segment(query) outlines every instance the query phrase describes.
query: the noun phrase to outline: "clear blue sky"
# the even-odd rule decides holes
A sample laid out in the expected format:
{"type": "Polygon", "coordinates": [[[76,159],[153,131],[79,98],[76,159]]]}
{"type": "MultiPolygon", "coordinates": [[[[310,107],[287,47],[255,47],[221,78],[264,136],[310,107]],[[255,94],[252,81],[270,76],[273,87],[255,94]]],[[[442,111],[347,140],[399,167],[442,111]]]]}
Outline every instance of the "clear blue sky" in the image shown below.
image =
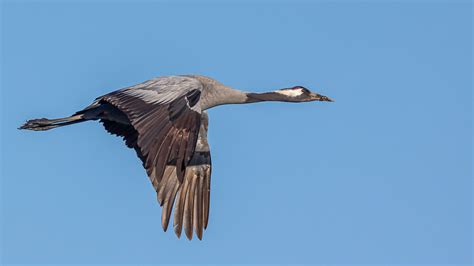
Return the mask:
{"type": "Polygon", "coordinates": [[[2,4],[2,131],[2,178],[1,249],[3,263],[284,263],[467,264],[472,261],[472,20],[472,7],[469,2],[440,1],[384,3],[237,3],[230,4],[145,2],[112,4],[106,1],[99,3],[11,2],[2,4]],[[335,103],[284,104],[276,103],[220,107],[210,111],[210,140],[214,166],[212,183],[210,223],[202,241],[178,240],[172,232],[163,233],[160,224],[161,209],[156,202],[155,194],[134,151],[127,149],[119,138],[108,135],[99,123],[91,122],[47,132],[28,132],[15,129],[28,118],[66,116],[86,106],[99,95],[158,76],[189,73],[205,74],[240,89],[258,91],[272,90],[293,85],[302,85],[336,99],[335,103]]]}

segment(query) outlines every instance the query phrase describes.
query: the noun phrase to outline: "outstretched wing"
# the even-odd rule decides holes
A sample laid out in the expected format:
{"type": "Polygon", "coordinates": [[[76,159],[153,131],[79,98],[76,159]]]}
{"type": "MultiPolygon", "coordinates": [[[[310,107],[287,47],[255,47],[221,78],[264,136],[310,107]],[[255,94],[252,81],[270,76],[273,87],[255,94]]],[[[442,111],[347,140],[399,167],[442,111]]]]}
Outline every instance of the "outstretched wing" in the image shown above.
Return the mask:
{"type": "Polygon", "coordinates": [[[112,105],[125,114],[129,120],[131,125],[136,132],[136,139],[132,140],[126,139],[128,146],[136,149],[150,178],[159,183],[165,171],[166,165],[175,165],[179,181],[183,183],[185,170],[191,159],[195,148],[200,126],[201,109],[199,103],[202,86],[197,80],[185,77],[165,77],[153,80],[131,87],[116,91],[101,97],[98,100],[112,105]]]}
{"type": "Polygon", "coordinates": [[[209,211],[209,199],[211,166],[209,148],[207,141],[207,112],[202,112],[199,103],[202,87],[201,83],[194,79],[187,77],[166,77],[152,80],[105,95],[97,99],[96,105],[108,105],[100,115],[101,121],[108,132],[124,137],[127,147],[135,149],[144,166],[157,194],[158,201],[163,208],[162,213],[162,229],[167,230],[173,205],[176,197],[176,204],[174,216],[174,227],[176,234],[180,237],[183,226],[188,239],[192,238],[193,226],[197,235],[201,240],[203,231],[207,226],[209,211]],[[117,113],[125,114],[126,118],[117,119],[117,113]]]}

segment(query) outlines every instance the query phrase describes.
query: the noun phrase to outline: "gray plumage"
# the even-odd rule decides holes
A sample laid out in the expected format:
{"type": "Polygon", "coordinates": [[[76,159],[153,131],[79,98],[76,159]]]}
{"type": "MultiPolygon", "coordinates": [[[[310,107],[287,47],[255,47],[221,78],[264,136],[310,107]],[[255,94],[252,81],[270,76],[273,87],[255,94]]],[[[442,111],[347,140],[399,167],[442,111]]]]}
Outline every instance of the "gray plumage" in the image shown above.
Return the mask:
{"type": "Polygon", "coordinates": [[[208,224],[210,197],[211,159],[207,137],[208,123],[207,109],[224,104],[240,104],[267,101],[297,102],[318,101],[334,101],[328,97],[312,92],[301,86],[296,86],[266,93],[250,93],[236,90],[208,77],[196,75],[159,77],[133,86],[121,89],[99,97],[89,106],[69,117],[54,119],[35,119],[27,121],[20,129],[40,131],[91,120],[99,120],[108,132],[123,137],[128,148],[134,148],[144,167],[157,194],[157,199],[162,208],[162,227],[166,232],[174,205],[173,229],[179,238],[183,228],[188,239],[192,238],[194,231],[200,240],[208,224]]]}

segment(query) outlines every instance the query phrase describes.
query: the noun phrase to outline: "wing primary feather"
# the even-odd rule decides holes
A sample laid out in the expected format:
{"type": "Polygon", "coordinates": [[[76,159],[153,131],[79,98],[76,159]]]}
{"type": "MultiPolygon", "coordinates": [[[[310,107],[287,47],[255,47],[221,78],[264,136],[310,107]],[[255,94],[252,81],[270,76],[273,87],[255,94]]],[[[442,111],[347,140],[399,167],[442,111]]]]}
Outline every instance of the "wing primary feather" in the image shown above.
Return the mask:
{"type": "Polygon", "coordinates": [[[202,213],[203,201],[203,190],[204,180],[203,176],[199,173],[198,172],[197,179],[197,185],[194,200],[194,209],[193,222],[195,231],[197,236],[199,240],[202,240],[203,230],[203,211],[202,213]]]}
{"type": "Polygon", "coordinates": [[[184,208],[184,213],[183,224],[186,236],[189,240],[191,240],[193,236],[193,205],[194,197],[196,186],[196,177],[194,172],[191,176],[191,182],[190,187],[186,195],[185,203],[184,208]]]}
{"type": "Polygon", "coordinates": [[[191,181],[188,175],[189,174],[187,174],[183,184],[180,189],[174,212],[173,226],[174,228],[175,234],[180,238],[182,232],[184,213],[185,201],[190,185],[190,181],[191,181]]]}
{"type": "Polygon", "coordinates": [[[157,199],[161,206],[163,205],[166,194],[169,189],[169,182],[172,182],[173,176],[172,176],[175,172],[175,167],[173,166],[167,166],[163,175],[163,177],[160,183],[159,182],[159,187],[157,191],[156,189],[157,195],[157,199]]]}
{"type": "Polygon", "coordinates": [[[210,166],[206,169],[205,173],[205,177],[203,193],[203,225],[204,229],[207,229],[208,221],[209,217],[210,201],[210,188],[211,170],[211,166],[210,166]]]}
{"type": "Polygon", "coordinates": [[[172,173],[168,179],[168,181],[165,185],[164,183],[163,186],[166,186],[165,195],[166,193],[164,200],[162,214],[162,226],[164,231],[166,232],[167,230],[170,218],[172,207],[175,200],[176,194],[180,186],[180,184],[176,178],[176,174],[175,167],[172,168],[174,169],[172,173]]]}
{"type": "Polygon", "coordinates": [[[184,178],[186,167],[188,165],[186,165],[189,160],[186,160],[185,155],[188,143],[187,138],[188,140],[189,132],[183,132],[183,134],[181,142],[178,149],[176,158],[177,158],[176,164],[177,172],[177,177],[181,182],[184,178]]]}
{"type": "Polygon", "coordinates": [[[150,161],[149,166],[150,169],[152,169],[152,173],[154,171],[155,178],[157,178],[159,182],[163,174],[166,167],[166,166],[168,155],[172,147],[175,140],[175,136],[174,134],[175,130],[170,130],[169,134],[168,134],[160,145],[156,154],[153,158],[149,155],[150,160],[147,160],[147,162],[150,161]]]}

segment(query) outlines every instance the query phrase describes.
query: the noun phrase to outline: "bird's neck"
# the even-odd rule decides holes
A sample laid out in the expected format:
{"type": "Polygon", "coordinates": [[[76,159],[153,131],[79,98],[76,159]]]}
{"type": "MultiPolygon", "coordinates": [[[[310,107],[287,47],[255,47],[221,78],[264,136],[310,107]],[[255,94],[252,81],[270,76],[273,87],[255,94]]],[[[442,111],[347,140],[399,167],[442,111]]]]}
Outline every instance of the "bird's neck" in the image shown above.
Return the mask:
{"type": "Polygon", "coordinates": [[[246,93],[247,98],[245,102],[246,103],[252,103],[268,101],[293,102],[291,101],[295,101],[290,97],[286,95],[280,93],[274,92],[266,92],[262,93],[246,93]]]}
{"type": "Polygon", "coordinates": [[[201,81],[204,86],[204,89],[201,96],[201,108],[204,110],[220,105],[245,103],[247,98],[246,93],[242,91],[234,89],[219,82],[213,79],[207,77],[201,76],[192,76],[201,81]]]}
{"type": "Polygon", "coordinates": [[[241,104],[261,102],[268,101],[277,101],[288,102],[292,101],[288,96],[275,92],[253,93],[241,91],[225,85],[211,78],[203,76],[195,75],[188,75],[200,80],[205,87],[201,96],[201,108],[205,110],[216,106],[230,104],[241,104]]]}
{"type": "Polygon", "coordinates": [[[294,100],[287,96],[276,92],[272,92],[256,93],[245,92],[238,90],[225,86],[218,89],[208,91],[208,95],[204,98],[203,96],[202,105],[203,110],[211,108],[217,106],[221,105],[234,104],[247,104],[252,103],[272,101],[287,102],[294,102],[294,100]]]}

